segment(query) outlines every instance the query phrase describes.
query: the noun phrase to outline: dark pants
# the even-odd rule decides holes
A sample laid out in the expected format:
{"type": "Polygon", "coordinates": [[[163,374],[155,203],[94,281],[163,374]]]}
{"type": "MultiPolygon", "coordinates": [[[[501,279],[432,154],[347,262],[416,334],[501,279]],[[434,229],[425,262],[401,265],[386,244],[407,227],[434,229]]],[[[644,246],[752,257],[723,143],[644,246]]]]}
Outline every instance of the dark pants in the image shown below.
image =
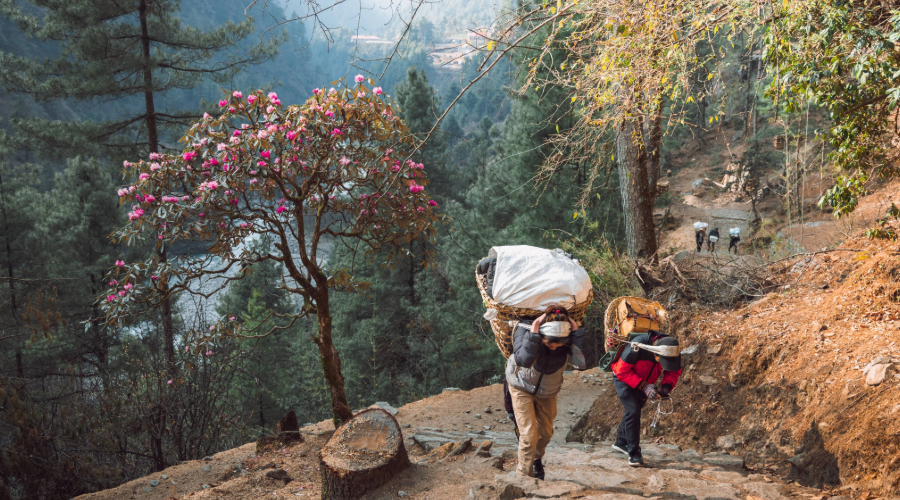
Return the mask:
{"type": "Polygon", "coordinates": [[[733,248],[736,255],[737,251],[737,243],[741,240],[734,238],[733,237],[730,241],[729,246],[729,252],[731,252],[733,248]]]}
{"type": "Polygon", "coordinates": [[[698,240],[696,241],[697,247],[697,252],[702,252],[703,240],[698,240]]]}
{"type": "Polygon", "coordinates": [[[506,380],[504,376],[503,388],[504,396],[504,408],[508,414],[513,414],[514,412],[513,408],[512,399],[506,380]]]}
{"type": "Polygon", "coordinates": [[[641,456],[641,449],[639,444],[640,436],[640,416],[641,410],[646,403],[648,398],[642,391],[632,388],[614,376],[614,384],[620,402],[624,409],[624,414],[620,423],[616,441],[616,445],[621,447],[627,451],[631,457],[636,457],[641,456]]]}

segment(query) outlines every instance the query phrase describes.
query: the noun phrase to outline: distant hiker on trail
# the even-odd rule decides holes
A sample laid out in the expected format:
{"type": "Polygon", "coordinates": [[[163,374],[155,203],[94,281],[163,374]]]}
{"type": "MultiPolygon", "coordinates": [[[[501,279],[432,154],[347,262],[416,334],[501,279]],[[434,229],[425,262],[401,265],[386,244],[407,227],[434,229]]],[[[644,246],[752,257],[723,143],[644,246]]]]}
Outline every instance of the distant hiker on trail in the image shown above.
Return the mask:
{"type": "Polygon", "coordinates": [[[711,230],[707,239],[707,247],[710,252],[713,253],[715,252],[715,245],[719,238],[719,229],[720,228],[716,227],[712,230],[711,230]]]}
{"type": "Polygon", "coordinates": [[[639,467],[644,465],[639,443],[640,437],[640,412],[648,400],[659,396],[665,399],[675,387],[681,374],[681,362],[679,344],[676,339],[654,331],[633,338],[621,353],[621,357],[612,364],[614,384],[619,399],[625,411],[619,426],[617,438],[612,448],[629,456],[629,466],[639,467]],[[654,385],[661,374],[662,380],[658,392],[654,385]]]}
{"type": "Polygon", "coordinates": [[[737,245],[740,240],[740,228],[732,228],[729,233],[730,235],[729,249],[728,250],[730,253],[734,248],[734,253],[737,254],[737,245]]]}
{"type": "Polygon", "coordinates": [[[702,247],[705,239],[705,229],[702,229],[695,231],[695,237],[697,248],[696,250],[698,253],[702,251],[702,247]]]}
{"type": "Polygon", "coordinates": [[[544,469],[541,460],[553,434],[553,426],[557,411],[557,397],[563,382],[563,373],[568,362],[581,371],[594,363],[593,356],[585,346],[584,331],[569,316],[565,307],[551,306],[539,317],[532,322],[521,321],[513,333],[513,355],[509,357],[506,369],[506,378],[519,434],[519,444],[517,473],[544,480],[544,469]]]}

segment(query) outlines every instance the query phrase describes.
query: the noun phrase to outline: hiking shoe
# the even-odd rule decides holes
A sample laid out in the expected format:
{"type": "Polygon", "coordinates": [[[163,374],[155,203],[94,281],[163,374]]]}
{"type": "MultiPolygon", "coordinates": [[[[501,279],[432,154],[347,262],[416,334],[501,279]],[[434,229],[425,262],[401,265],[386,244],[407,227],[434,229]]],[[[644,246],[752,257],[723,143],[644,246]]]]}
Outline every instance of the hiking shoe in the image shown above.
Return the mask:
{"type": "Polygon", "coordinates": [[[644,463],[643,459],[641,455],[637,455],[639,456],[634,456],[629,458],[628,462],[629,466],[634,467],[643,467],[644,463]]]}
{"type": "Polygon", "coordinates": [[[541,459],[536,459],[533,464],[533,477],[537,479],[544,480],[545,476],[545,472],[542,463],[541,459]]]}
{"type": "Polygon", "coordinates": [[[624,454],[627,455],[629,454],[626,449],[626,445],[612,444],[611,448],[616,451],[624,454]]]}

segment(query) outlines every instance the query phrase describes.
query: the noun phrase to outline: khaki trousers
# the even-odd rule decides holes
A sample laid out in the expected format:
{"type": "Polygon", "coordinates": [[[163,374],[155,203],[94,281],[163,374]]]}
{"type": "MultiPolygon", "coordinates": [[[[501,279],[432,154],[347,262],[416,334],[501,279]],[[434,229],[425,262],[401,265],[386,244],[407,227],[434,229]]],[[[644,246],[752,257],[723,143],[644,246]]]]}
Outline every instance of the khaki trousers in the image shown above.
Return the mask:
{"type": "Polygon", "coordinates": [[[557,412],[557,394],[547,398],[538,398],[526,392],[509,385],[509,390],[511,395],[515,418],[520,433],[517,471],[521,474],[531,477],[533,473],[533,464],[536,459],[542,458],[553,434],[553,425],[557,412]]]}

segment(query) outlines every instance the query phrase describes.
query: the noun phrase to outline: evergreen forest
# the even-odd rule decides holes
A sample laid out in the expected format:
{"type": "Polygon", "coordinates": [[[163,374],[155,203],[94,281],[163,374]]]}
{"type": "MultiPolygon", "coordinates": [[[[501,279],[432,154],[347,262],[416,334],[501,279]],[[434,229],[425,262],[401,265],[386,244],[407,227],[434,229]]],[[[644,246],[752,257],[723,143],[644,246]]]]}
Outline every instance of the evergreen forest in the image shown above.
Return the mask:
{"type": "Polygon", "coordinates": [[[476,265],[493,246],[524,245],[563,249],[581,260],[594,285],[594,304],[585,318],[594,347],[603,349],[603,309],[613,296],[642,294],[648,283],[639,262],[656,262],[678,251],[657,244],[673,199],[660,185],[683,165],[684,149],[744,166],[754,179],[779,171],[778,208],[787,222],[812,209],[847,215],[872,185],[896,175],[890,143],[898,91],[900,14],[886,7],[839,0],[800,0],[782,5],[754,2],[593,0],[580,2],[443,0],[422,8],[389,2],[338,4],[315,15],[324,2],[224,0],[0,0],[0,499],[68,499],[265,437],[289,410],[302,423],[332,419],[337,426],[355,411],[381,401],[397,406],[454,388],[469,389],[502,381],[505,360],[499,354],[474,277],[476,265]],[[817,203],[807,203],[791,189],[805,170],[824,172],[834,181],[817,203]],[[771,144],[803,136],[818,144],[822,154],[801,165],[771,144]],[[397,175],[390,189],[366,184],[376,174],[397,175]],[[455,58],[436,56],[454,43],[470,52],[455,58]],[[312,158],[335,165],[319,175],[312,158]],[[728,146],[745,144],[741,158],[731,157],[728,146]]]}

